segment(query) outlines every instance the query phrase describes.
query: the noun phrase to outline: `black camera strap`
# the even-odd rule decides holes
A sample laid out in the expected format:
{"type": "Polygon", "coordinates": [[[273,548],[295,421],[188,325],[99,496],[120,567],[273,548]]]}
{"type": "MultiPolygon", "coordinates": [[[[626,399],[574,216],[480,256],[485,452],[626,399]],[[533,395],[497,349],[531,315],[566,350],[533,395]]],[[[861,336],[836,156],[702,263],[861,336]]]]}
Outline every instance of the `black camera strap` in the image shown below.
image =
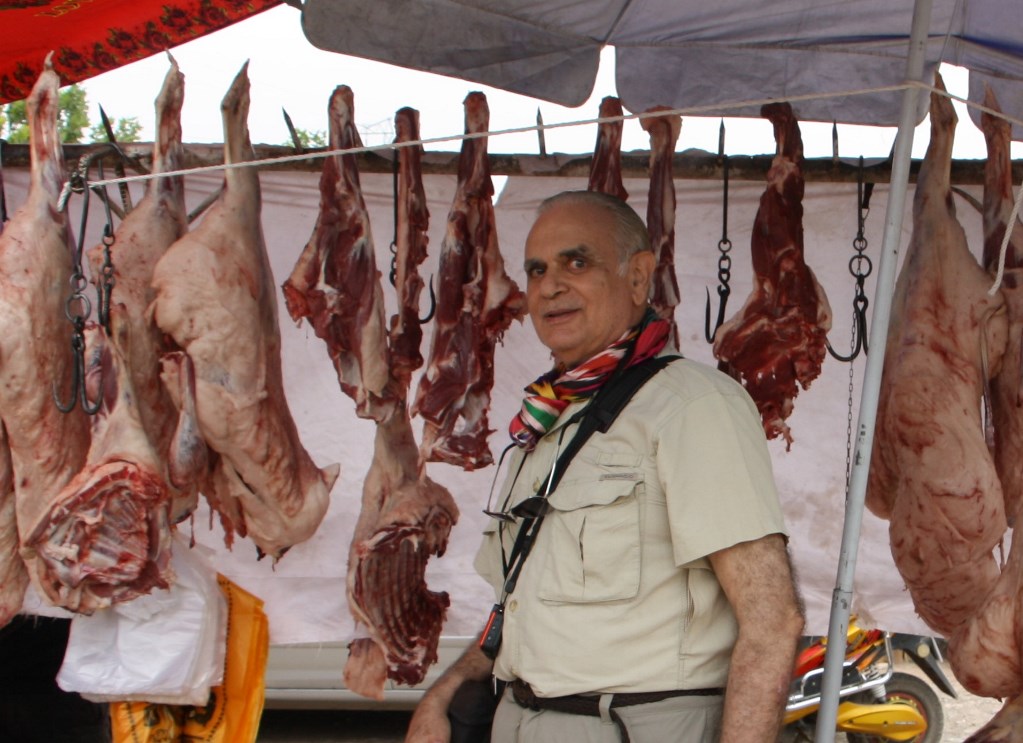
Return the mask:
{"type": "MultiPolygon", "coordinates": [[[[533,546],[547,511],[546,498],[557,486],[575,455],[595,432],[606,433],[629,401],[644,384],[669,363],[682,356],[667,355],[650,358],[621,370],[595,394],[590,403],[573,415],[561,430],[578,421],[578,430],[558,457],[551,472],[533,497],[543,499],[543,506],[536,515],[523,518],[511,550],[505,575],[504,597],[513,592],[525,561],[533,546]]],[[[503,623],[504,600],[494,606],[480,640],[480,648],[491,658],[496,657],[503,623]]]]}

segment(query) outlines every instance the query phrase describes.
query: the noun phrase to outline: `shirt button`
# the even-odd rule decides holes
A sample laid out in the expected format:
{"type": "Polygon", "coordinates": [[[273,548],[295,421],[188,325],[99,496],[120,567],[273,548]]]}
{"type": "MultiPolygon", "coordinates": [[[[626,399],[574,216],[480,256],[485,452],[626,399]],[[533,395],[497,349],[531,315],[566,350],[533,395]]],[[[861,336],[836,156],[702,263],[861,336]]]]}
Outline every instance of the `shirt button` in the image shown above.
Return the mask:
{"type": "Polygon", "coordinates": [[[535,494],[540,489],[541,485],[541,481],[537,478],[533,480],[532,486],[532,490],[535,494]]]}
{"type": "Polygon", "coordinates": [[[518,605],[517,600],[513,600],[509,603],[508,608],[510,612],[514,612],[518,609],[517,608],[518,605]]]}

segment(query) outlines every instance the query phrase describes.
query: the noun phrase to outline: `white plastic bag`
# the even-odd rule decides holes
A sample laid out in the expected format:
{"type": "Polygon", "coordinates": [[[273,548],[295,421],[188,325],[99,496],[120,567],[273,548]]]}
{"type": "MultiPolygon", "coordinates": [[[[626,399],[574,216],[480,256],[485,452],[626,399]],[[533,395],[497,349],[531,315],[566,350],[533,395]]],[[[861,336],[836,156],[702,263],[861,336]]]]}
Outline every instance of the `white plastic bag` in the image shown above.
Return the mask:
{"type": "Polygon", "coordinates": [[[77,692],[87,699],[98,702],[128,700],[180,705],[205,705],[211,688],[223,681],[227,608],[213,568],[197,551],[202,547],[190,548],[184,540],[176,536],[171,561],[176,578],[170,590],[159,589],[130,601],[97,611],[91,616],[76,616],[72,619],[68,644],[63,664],[57,676],[57,683],[63,690],[77,692]]]}

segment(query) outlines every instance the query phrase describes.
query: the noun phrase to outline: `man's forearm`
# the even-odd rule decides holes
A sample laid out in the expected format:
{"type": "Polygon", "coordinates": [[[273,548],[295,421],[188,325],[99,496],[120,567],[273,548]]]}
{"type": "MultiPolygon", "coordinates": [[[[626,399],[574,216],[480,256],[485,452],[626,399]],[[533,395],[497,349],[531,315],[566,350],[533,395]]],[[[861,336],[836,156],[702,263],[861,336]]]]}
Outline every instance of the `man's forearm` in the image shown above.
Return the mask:
{"type": "Polygon", "coordinates": [[[734,649],[726,692],[721,743],[754,743],[760,741],[774,741],[777,737],[783,716],[793,669],[797,643],[787,634],[780,634],[770,642],[744,640],[741,636],[734,649]]]}
{"type": "Polygon", "coordinates": [[[489,678],[493,670],[493,661],[485,656],[478,646],[478,642],[474,640],[462,654],[438,679],[425,694],[422,701],[430,700],[432,704],[442,705],[445,712],[458,688],[464,681],[475,680],[483,680],[489,678]]]}

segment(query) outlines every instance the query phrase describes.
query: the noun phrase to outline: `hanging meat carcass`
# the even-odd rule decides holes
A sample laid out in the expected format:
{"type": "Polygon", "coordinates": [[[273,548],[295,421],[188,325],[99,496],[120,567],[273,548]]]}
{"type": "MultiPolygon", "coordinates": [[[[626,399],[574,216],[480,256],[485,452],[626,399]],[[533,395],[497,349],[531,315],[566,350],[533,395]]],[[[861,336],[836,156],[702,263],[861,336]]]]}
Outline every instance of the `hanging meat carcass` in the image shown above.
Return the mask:
{"type": "MultiPolygon", "coordinates": [[[[949,639],[949,659],[956,676],[967,690],[982,696],[1008,699],[1002,710],[983,728],[968,740],[978,742],[1020,740],[1023,736],[1023,567],[1023,529],[1016,528],[1013,532],[1009,557],[992,591],[983,604],[949,639]]],[[[1005,296],[1008,316],[1008,338],[1000,369],[990,386],[992,415],[994,426],[994,463],[1003,491],[1007,520],[1012,524],[1019,512],[1023,479],[1020,458],[1023,454],[1023,409],[1021,405],[1021,335],[1023,331],[1023,227],[1015,221],[1008,243],[1000,292],[1005,296]]],[[[988,157],[985,170],[983,264],[992,277],[998,272],[1000,250],[1009,224],[1013,202],[1010,149],[1010,123],[985,111],[981,117],[981,128],[986,138],[988,157]]],[[[984,105],[996,112],[1001,110],[992,91],[987,89],[984,105]]]]}
{"type": "Polygon", "coordinates": [[[26,590],[29,582],[28,573],[20,554],[20,540],[17,528],[16,503],[13,468],[5,431],[0,423],[0,628],[6,625],[21,608],[26,590]]]}
{"type": "Polygon", "coordinates": [[[92,439],[85,467],[58,493],[48,513],[33,533],[25,537],[26,546],[36,551],[58,573],[60,605],[83,614],[148,593],[154,588],[168,588],[173,577],[170,571],[170,497],[163,466],[144,429],[132,380],[129,345],[131,336],[130,319],[123,305],[112,305],[110,315],[111,335],[108,339],[101,326],[92,324],[85,330],[87,363],[86,398],[100,402],[100,409],[92,418],[92,439]]]}
{"type": "Polygon", "coordinates": [[[936,93],[931,96],[929,145],[918,177],[914,200],[913,233],[895,290],[885,353],[866,502],[873,513],[890,521],[891,550],[897,566],[908,587],[919,616],[937,632],[949,635],[974,615],[994,586],[1000,572],[991,551],[1007,529],[1002,492],[983,431],[980,410],[986,375],[998,371],[1006,343],[1007,321],[1003,295],[988,295],[991,279],[970,252],[964,232],[956,218],[950,188],[950,166],[956,116],[949,99],[936,93]]]}
{"type": "MultiPolygon", "coordinates": [[[[1023,502],[1023,364],[1023,227],[1017,219],[1013,224],[1005,258],[1000,290],[1006,298],[1009,324],[1007,348],[999,373],[991,385],[991,405],[994,433],[994,460],[1005,499],[1007,520],[1012,526],[1023,502]]],[[[983,224],[984,228],[983,265],[992,277],[998,274],[1000,251],[1014,203],[1011,157],[1010,153],[1011,125],[1004,119],[983,111],[980,123],[987,143],[987,158],[985,173],[983,224]]],[[[1000,109],[992,91],[988,88],[984,104],[996,112],[1000,109]]]]}
{"type": "Polygon", "coordinates": [[[790,414],[800,386],[806,390],[819,374],[826,352],[826,335],[831,326],[831,310],[823,289],[805,261],[802,228],[804,181],[802,173],[803,148],[798,124],[789,103],[774,103],[763,106],[760,113],[772,122],[778,150],[767,175],[768,185],[761,199],[750,240],[755,287],[741,310],[719,328],[715,336],[713,350],[722,367],[741,381],[757,405],[768,439],[782,435],[789,447],[793,441],[786,421],[790,414]]]}
{"type": "Polygon", "coordinates": [[[52,603],[61,601],[60,571],[23,542],[44,522],[58,493],[83,466],[89,444],[88,420],[80,405],[62,414],[54,402],[54,392],[65,399],[72,377],[71,325],[64,316],[72,271],[72,250],[65,212],[58,210],[58,201],[66,174],[58,131],[58,79],[49,59],[26,104],[30,136],[31,184],[27,201],[8,223],[0,237],[0,417],[6,432],[14,471],[17,522],[22,544],[21,552],[34,583],[52,603]]]}
{"type": "MultiPolygon", "coordinates": [[[[647,227],[652,248],[657,260],[650,303],[660,317],[671,321],[673,341],[678,345],[678,331],[674,319],[674,311],[680,300],[680,296],[675,265],[675,232],[676,198],[673,176],[673,158],[682,123],[679,115],[647,116],[639,121],[650,136],[650,187],[648,196],[647,227]]],[[[660,108],[650,110],[668,110],[660,108]]]]}
{"type": "Polygon", "coordinates": [[[623,109],[618,98],[609,96],[602,99],[599,110],[600,119],[614,119],[600,123],[589,175],[588,190],[600,192],[615,196],[624,201],[629,197],[622,180],[621,153],[621,145],[623,129],[623,109]]]}
{"type": "MultiPolygon", "coordinates": [[[[372,464],[363,486],[362,507],[350,547],[347,582],[347,602],[360,628],[369,635],[352,641],[344,675],[347,688],[365,696],[381,699],[387,678],[410,686],[422,682],[428,666],[437,661],[437,644],[448,604],[447,594],[428,591],[424,575],[429,557],[444,554],[451,526],[458,520],[458,510],[448,491],[428,478],[412,432],[407,406],[408,380],[418,353],[419,323],[417,301],[422,284],[415,269],[425,256],[427,215],[421,175],[419,148],[399,148],[395,287],[399,300],[399,314],[392,319],[390,357],[392,366],[389,386],[399,397],[390,414],[378,421],[372,464]]],[[[418,139],[418,114],[411,109],[400,109],[396,118],[398,142],[418,139]]],[[[364,291],[382,294],[378,273],[364,291]]],[[[376,343],[375,339],[355,334],[354,343],[376,343]]],[[[357,172],[342,174],[345,180],[358,184],[357,172]]],[[[356,169],[353,159],[342,162],[342,169],[356,169]]],[[[362,353],[358,345],[350,350],[358,357],[362,353]]]]}
{"type": "MultiPolygon", "coordinates": [[[[325,159],[320,182],[320,210],[313,234],[283,287],[288,312],[297,323],[307,317],[319,338],[325,340],[342,389],[356,401],[356,412],[360,417],[380,420],[389,415],[395,404],[394,392],[388,388],[390,370],[383,296],[376,264],[369,218],[363,199],[354,154],[332,155],[325,159]]],[[[333,91],[329,106],[330,149],[358,148],[362,144],[355,126],[352,89],[342,85],[333,91]]]]}
{"type": "MultiPolygon", "coordinates": [[[[487,415],[493,382],[495,346],[513,319],[521,319],[524,312],[524,295],[506,273],[498,246],[492,196],[494,191],[489,169],[486,137],[464,139],[460,156],[457,189],[441,249],[438,297],[429,363],[420,380],[413,411],[425,419],[422,448],[427,461],[442,461],[471,470],[491,464],[493,460],[487,441],[490,432],[487,415]]],[[[484,94],[475,91],[465,98],[466,133],[480,135],[488,131],[489,112],[484,94]]]]}
{"type": "Polygon", "coordinates": [[[371,636],[353,641],[344,673],[346,687],[367,697],[382,699],[386,678],[411,686],[423,682],[428,666],[437,661],[437,646],[448,602],[448,594],[429,591],[424,578],[428,558],[444,555],[450,530],[458,518],[458,510],[448,491],[427,477],[404,405],[398,406],[390,417],[378,423],[372,466],[364,481],[362,507],[350,550],[347,580],[348,603],[355,617],[371,636]]]}
{"type": "MultiPolygon", "coordinates": [[[[153,279],[155,298],[149,310],[157,326],[174,340],[194,368],[195,409],[202,437],[218,457],[214,475],[217,501],[236,501],[243,521],[235,526],[251,537],[261,551],[278,559],[291,545],[309,538],[323,519],[339,466],[318,469],[302,445],[284,395],[276,293],[260,223],[260,189],[257,171],[251,167],[229,167],[225,174],[225,189],[198,226],[171,246],[157,264],[153,279]]],[[[248,132],[249,82],[244,66],[222,102],[226,165],[237,165],[253,158],[248,132]]],[[[179,362],[163,370],[173,384],[188,380],[179,362]]]]}
{"type": "MultiPolygon", "coordinates": [[[[396,156],[399,160],[394,269],[393,282],[398,293],[398,313],[391,317],[389,336],[391,374],[402,397],[407,397],[412,372],[424,364],[420,349],[423,334],[419,316],[419,299],[423,284],[417,268],[427,257],[429,214],[422,179],[421,163],[423,150],[421,145],[409,145],[397,149],[396,156]]],[[[412,108],[401,108],[395,116],[396,141],[400,143],[419,141],[419,113],[412,108]]]]}
{"type": "MultiPolygon", "coordinates": [[[[130,340],[125,346],[139,417],[162,461],[167,461],[178,423],[176,410],[169,393],[160,380],[160,356],[171,350],[163,334],[147,316],[147,310],[155,295],[152,286],[153,269],[169,246],[186,233],[188,224],[184,196],[184,184],[181,175],[150,179],[146,195],[124,219],[114,234],[109,250],[114,300],[124,306],[124,318],[130,340]]],[[[156,101],[157,138],[154,142],[151,171],[153,175],[179,170],[183,162],[180,117],[184,94],[184,78],[172,57],[171,65],[156,101]]],[[[190,477],[175,494],[176,503],[172,519],[176,521],[194,508],[198,485],[190,477]]],[[[93,282],[102,282],[108,257],[105,245],[101,243],[88,253],[93,282]]],[[[204,446],[200,439],[196,441],[196,446],[204,446]]]]}

